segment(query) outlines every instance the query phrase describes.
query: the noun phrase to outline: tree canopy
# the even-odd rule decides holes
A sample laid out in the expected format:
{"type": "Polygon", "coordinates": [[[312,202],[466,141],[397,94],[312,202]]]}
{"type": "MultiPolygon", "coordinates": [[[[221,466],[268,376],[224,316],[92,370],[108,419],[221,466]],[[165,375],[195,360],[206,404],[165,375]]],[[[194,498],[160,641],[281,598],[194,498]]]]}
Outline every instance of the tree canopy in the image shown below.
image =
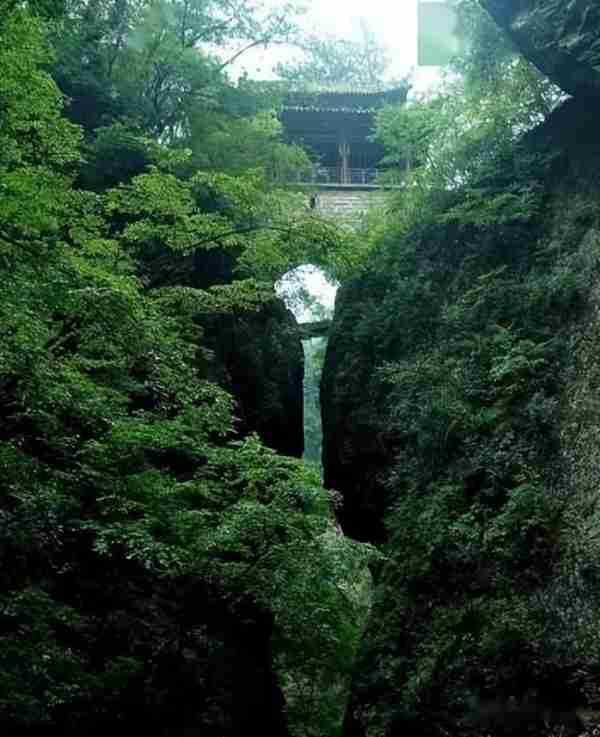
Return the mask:
{"type": "MultiPolygon", "coordinates": [[[[294,733],[307,735],[326,710],[332,731],[342,718],[339,692],[307,692],[303,685],[318,678],[323,684],[349,671],[365,600],[348,598],[346,581],[365,566],[372,551],[330,534],[335,498],[322,488],[318,472],[299,460],[278,455],[254,434],[240,434],[235,398],[216,379],[215,357],[204,341],[205,321],[232,318],[244,322],[275,299],[274,282],[298,262],[320,259],[334,271],[354,268],[341,231],[309,210],[300,195],[273,187],[279,167],[308,161],[301,150],[285,145],[268,96],[263,99],[248,80],[230,84],[217,57],[202,48],[202,44],[262,43],[292,32],[287,5],[262,18],[247,2],[97,0],[93,2],[9,4],[0,17],[0,272],[0,410],[1,416],[0,573],[0,726],[28,735],[44,727],[75,735],[141,719],[151,729],[166,728],[165,692],[180,699],[160,669],[186,667],[186,652],[218,646],[217,609],[227,621],[269,613],[274,623],[274,662],[295,706],[294,733]]],[[[206,704],[206,719],[218,719],[206,704]]]]}
{"type": "Polygon", "coordinates": [[[331,36],[306,35],[297,42],[303,54],[299,59],[280,63],[276,68],[277,75],[296,88],[344,88],[381,89],[386,84],[386,75],[390,62],[389,53],[376,37],[364,19],[361,28],[362,37],[358,40],[353,40],[331,36]]]}

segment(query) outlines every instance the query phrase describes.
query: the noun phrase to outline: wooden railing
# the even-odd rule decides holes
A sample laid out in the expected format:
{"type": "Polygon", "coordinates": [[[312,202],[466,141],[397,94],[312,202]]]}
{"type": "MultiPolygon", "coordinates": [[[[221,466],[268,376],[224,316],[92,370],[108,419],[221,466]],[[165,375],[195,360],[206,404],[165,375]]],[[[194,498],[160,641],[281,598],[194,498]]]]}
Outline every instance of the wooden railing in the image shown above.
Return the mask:
{"type": "Polygon", "coordinates": [[[316,166],[310,171],[297,172],[295,176],[291,177],[289,183],[293,183],[306,185],[310,184],[321,185],[364,185],[377,186],[379,171],[374,168],[349,168],[344,170],[340,167],[336,167],[316,166]]]}

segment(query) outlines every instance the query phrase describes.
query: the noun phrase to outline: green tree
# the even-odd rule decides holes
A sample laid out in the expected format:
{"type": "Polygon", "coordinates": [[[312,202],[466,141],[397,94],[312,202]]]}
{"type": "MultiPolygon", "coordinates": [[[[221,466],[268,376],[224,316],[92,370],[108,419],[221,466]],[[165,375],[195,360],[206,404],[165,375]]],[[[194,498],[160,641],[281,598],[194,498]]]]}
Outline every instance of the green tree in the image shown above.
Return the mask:
{"type": "Polygon", "coordinates": [[[193,163],[200,168],[237,174],[260,169],[264,174],[267,180],[275,185],[288,181],[299,172],[311,170],[312,164],[307,154],[301,147],[284,143],[282,125],[273,111],[263,110],[251,116],[234,116],[221,112],[208,113],[201,111],[192,122],[188,142],[193,154],[193,163]]]}
{"type": "MultiPolygon", "coordinates": [[[[185,673],[185,648],[200,650],[219,645],[205,612],[215,608],[231,621],[243,610],[249,617],[266,610],[275,620],[278,662],[286,678],[297,681],[347,666],[356,631],[355,609],[344,607],[343,587],[356,566],[363,567],[370,552],[339,539],[337,546],[325,545],[323,537],[331,525],[331,495],[322,488],[317,474],[298,460],[278,456],[255,437],[236,437],[234,398],[208,379],[210,360],[198,323],[199,316],[252,312],[274,296],[273,281],[299,259],[320,255],[335,262],[340,233],[308,212],[295,196],[273,191],[259,175],[233,176],[189,170],[189,156],[114,125],[98,132],[91,148],[97,158],[87,176],[97,192],[74,187],[85,179],[80,149],[82,131],[63,117],[64,99],[48,72],[52,57],[42,21],[19,4],[0,16],[0,191],[0,411],[3,421],[0,433],[0,684],[0,726],[24,732],[47,728],[68,735],[87,733],[101,725],[162,724],[165,694],[180,700],[171,681],[173,665],[185,673]],[[218,249],[231,256],[241,278],[202,288],[185,280],[179,267],[218,249]],[[141,158],[130,170],[100,159],[117,145],[141,158]]],[[[215,704],[201,701],[207,719],[214,719],[215,704]]]]}
{"type": "Polygon", "coordinates": [[[367,24],[364,21],[361,27],[362,37],[357,41],[342,38],[311,35],[305,37],[299,44],[304,56],[298,60],[280,63],[276,68],[276,73],[295,88],[349,88],[358,86],[367,89],[379,89],[385,84],[386,74],[389,64],[389,56],[387,50],[383,47],[367,24]]]}
{"type": "Polygon", "coordinates": [[[428,217],[427,213],[454,199],[454,193],[470,183],[492,181],[522,135],[544,120],[559,98],[559,92],[528,62],[511,48],[476,2],[459,2],[460,29],[467,39],[464,55],[456,58],[436,91],[403,107],[387,107],[377,114],[375,139],[382,143],[386,151],[385,161],[394,167],[388,174],[391,178],[405,180],[408,185],[396,201],[396,225],[402,220],[407,230],[428,217]]]}
{"type": "Polygon", "coordinates": [[[135,122],[145,130],[164,139],[175,138],[187,131],[190,118],[198,108],[214,107],[220,103],[220,89],[228,84],[224,73],[233,61],[251,47],[287,40],[294,31],[295,7],[287,2],[263,13],[254,6],[240,0],[96,0],[92,3],[70,0],[63,18],[57,26],[55,42],[58,53],[56,74],[61,87],[72,100],[70,115],[89,129],[124,119],[135,122]],[[220,47],[220,56],[213,51],[220,47]]]}

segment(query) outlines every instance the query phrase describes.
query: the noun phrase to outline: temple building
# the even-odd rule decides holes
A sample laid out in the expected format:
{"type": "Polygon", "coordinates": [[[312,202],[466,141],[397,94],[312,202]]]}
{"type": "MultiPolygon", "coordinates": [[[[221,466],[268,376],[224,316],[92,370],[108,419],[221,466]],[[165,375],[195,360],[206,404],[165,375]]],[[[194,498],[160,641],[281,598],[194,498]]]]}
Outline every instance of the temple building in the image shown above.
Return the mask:
{"type": "Polygon", "coordinates": [[[377,92],[340,92],[332,91],[291,93],[288,97],[281,116],[287,140],[301,145],[310,152],[315,162],[313,173],[299,175],[297,184],[312,186],[318,190],[333,189],[379,189],[378,178],[380,162],[384,154],[381,145],[370,140],[374,125],[374,116],[377,110],[388,104],[403,104],[406,100],[408,85],[392,90],[377,92]]]}

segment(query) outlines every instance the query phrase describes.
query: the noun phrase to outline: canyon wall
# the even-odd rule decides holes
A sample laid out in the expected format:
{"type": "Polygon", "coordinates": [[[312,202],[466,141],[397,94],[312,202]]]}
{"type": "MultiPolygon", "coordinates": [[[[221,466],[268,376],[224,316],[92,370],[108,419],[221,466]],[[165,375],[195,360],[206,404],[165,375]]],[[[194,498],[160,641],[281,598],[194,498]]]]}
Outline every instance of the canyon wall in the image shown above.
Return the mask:
{"type": "Polygon", "coordinates": [[[385,558],[375,569],[376,587],[373,607],[355,676],[343,737],[379,737],[383,735],[515,735],[578,734],[600,700],[600,653],[594,634],[600,625],[600,550],[596,541],[600,523],[597,378],[600,353],[597,286],[600,257],[600,164],[599,101],[586,95],[567,101],[517,145],[494,179],[467,193],[449,196],[441,211],[401,238],[389,237],[362,276],[345,285],[339,297],[322,380],[325,482],[343,493],[342,526],[353,537],[379,543],[385,558]],[[503,212],[486,219],[471,214],[491,211],[501,203],[503,212]]]}

